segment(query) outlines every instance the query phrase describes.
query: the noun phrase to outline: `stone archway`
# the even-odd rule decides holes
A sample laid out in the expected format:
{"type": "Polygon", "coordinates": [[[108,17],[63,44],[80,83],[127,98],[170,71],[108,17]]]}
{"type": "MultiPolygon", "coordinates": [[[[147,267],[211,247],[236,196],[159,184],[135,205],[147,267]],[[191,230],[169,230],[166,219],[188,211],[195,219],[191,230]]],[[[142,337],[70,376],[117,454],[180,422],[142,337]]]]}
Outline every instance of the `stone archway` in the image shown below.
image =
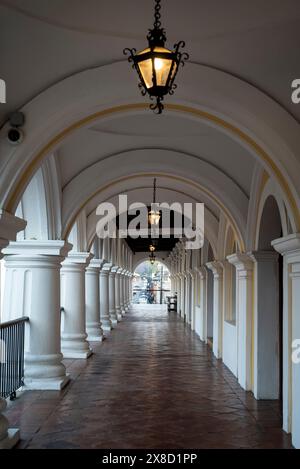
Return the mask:
{"type": "Polygon", "coordinates": [[[171,291],[170,271],[166,262],[158,257],[153,266],[150,263],[149,259],[145,258],[142,259],[136,263],[134,270],[132,286],[132,295],[133,303],[162,304],[166,304],[167,296],[171,291]]]}
{"type": "Polygon", "coordinates": [[[281,397],[282,379],[282,263],[278,253],[273,249],[271,242],[275,239],[282,237],[282,222],[278,205],[274,197],[271,194],[266,200],[263,208],[260,223],[258,241],[258,250],[253,255],[255,262],[255,284],[256,288],[255,303],[255,330],[254,353],[254,393],[256,398],[261,399],[278,399],[281,397]]]}

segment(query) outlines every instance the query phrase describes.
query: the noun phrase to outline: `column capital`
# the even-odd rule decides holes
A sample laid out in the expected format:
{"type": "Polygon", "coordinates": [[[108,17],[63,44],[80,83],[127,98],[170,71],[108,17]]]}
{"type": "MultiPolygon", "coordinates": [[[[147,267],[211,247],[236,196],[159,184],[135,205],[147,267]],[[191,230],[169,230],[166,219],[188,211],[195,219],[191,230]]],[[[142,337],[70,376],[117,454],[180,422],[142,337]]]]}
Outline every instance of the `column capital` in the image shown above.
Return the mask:
{"type": "Polygon", "coordinates": [[[110,271],[110,275],[116,275],[119,268],[118,266],[112,265],[110,271]]]}
{"type": "Polygon", "coordinates": [[[42,258],[45,256],[55,256],[66,257],[72,248],[72,244],[69,243],[63,240],[21,240],[23,241],[11,242],[8,247],[4,249],[3,254],[7,257],[7,261],[10,256],[27,257],[38,257],[42,258]]]}
{"type": "Polygon", "coordinates": [[[215,278],[218,278],[222,276],[223,274],[223,263],[220,261],[214,261],[206,263],[206,267],[212,271],[215,278]]]}
{"type": "Polygon", "coordinates": [[[235,253],[228,256],[227,257],[228,262],[233,265],[234,265],[237,271],[252,271],[254,266],[253,259],[248,255],[244,253],[235,253]]]}
{"type": "Polygon", "coordinates": [[[112,264],[104,262],[102,265],[101,269],[100,274],[106,275],[110,272],[112,265],[112,264]]]}
{"type": "Polygon", "coordinates": [[[89,265],[87,266],[87,270],[90,269],[96,270],[100,270],[103,264],[103,260],[94,258],[93,257],[90,261],[89,265]]]}
{"type": "Polygon", "coordinates": [[[299,254],[300,252],[300,233],[295,233],[285,237],[279,238],[275,240],[271,243],[274,249],[282,255],[288,255],[299,254]]]}
{"type": "Polygon", "coordinates": [[[70,251],[67,258],[64,261],[62,265],[65,266],[71,266],[75,264],[76,265],[84,267],[84,268],[87,267],[93,257],[93,254],[89,252],[74,252],[70,251]]]}

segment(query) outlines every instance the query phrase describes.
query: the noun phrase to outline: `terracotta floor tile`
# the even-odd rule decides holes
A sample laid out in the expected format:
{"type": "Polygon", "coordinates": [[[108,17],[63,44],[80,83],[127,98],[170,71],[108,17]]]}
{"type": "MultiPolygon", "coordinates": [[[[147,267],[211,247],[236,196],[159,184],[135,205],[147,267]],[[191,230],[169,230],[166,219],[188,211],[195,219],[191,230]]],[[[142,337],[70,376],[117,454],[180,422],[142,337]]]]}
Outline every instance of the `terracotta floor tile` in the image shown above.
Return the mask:
{"type": "Polygon", "coordinates": [[[142,306],[133,308],[102,344],[93,343],[94,355],[88,360],[64,360],[71,377],[71,383],[61,392],[23,392],[16,401],[9,404],[6,414],[12,424],[20,428],[22,438],[19,448],[237,448],[291,448],[290,437],[281,430],[280,403],[275,401],[255,401],[251,393],[243,391],[235,378],[223,364],[213,356],[210,349],[200,341],[184,322],[173,313],[169,314],[162,310],[142,306]]]}

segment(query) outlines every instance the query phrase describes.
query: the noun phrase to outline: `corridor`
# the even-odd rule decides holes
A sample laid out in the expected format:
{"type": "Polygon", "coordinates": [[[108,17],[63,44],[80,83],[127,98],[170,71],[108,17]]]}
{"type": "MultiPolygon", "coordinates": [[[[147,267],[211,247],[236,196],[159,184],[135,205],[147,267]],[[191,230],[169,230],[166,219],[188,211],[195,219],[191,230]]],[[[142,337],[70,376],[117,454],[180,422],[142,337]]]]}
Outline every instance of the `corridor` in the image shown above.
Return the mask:
{"type": "Polygon", "coordinates": [[[135,305],[103,344],[93,344],[94,354],[89,360],[65,360],[73,381],[61,393],[54,391],[30,391],[22,393],[17,401],[10,404],[6,413],[12,426],[19,427],[21,432],[20,448],[174,448],[290,448],[290,437],[281,430],[280,407],[276,401],[255,401],[251,394],[242,390],[233,376],[221,363],[214,358],[209,348],[201,342],[176,314],[168,313],[159,305],[135,305]]]}

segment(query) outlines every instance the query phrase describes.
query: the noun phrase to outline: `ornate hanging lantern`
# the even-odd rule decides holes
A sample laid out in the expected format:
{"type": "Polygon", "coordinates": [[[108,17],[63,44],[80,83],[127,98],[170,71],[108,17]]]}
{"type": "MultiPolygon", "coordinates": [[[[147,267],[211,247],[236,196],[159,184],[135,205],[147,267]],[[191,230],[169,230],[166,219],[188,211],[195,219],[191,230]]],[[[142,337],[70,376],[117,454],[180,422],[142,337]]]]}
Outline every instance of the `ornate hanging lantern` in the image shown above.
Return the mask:
{"type": "Polygon", "coordinates": [[[160,213],[156,206],[156,178],[154,178],[153,185],[153,202],[151,206],[151,210],[148,212],[148,216],[149,224],[152,225],[158,225],[160,220],[160,213]]]}
{"type": "Polygon", "coordinates": [[[156,101],[150,105],[150,109],[159,114],[161,114],[164,107],[163,102],[164,96],[168,94],[172,95],[177,86],[174,82],[178,71],[179,65],[184,65],[185,60],[189,58],[188,54],[179,50],[185,46],[185,41],[180,41],[174,45],[174,51],[165,48],[166,38],[165,30],[161,27],[160,0],[155,0],[155,19],[153,29],[150,29],[147,36],[148,42],[148,47],[137,54],[136,49],[124,48],[124,55],[130,54],[128,60],[136,70],[140,80],[139,87],[143,96],[148,93],[151,99],[156,101]]]}

